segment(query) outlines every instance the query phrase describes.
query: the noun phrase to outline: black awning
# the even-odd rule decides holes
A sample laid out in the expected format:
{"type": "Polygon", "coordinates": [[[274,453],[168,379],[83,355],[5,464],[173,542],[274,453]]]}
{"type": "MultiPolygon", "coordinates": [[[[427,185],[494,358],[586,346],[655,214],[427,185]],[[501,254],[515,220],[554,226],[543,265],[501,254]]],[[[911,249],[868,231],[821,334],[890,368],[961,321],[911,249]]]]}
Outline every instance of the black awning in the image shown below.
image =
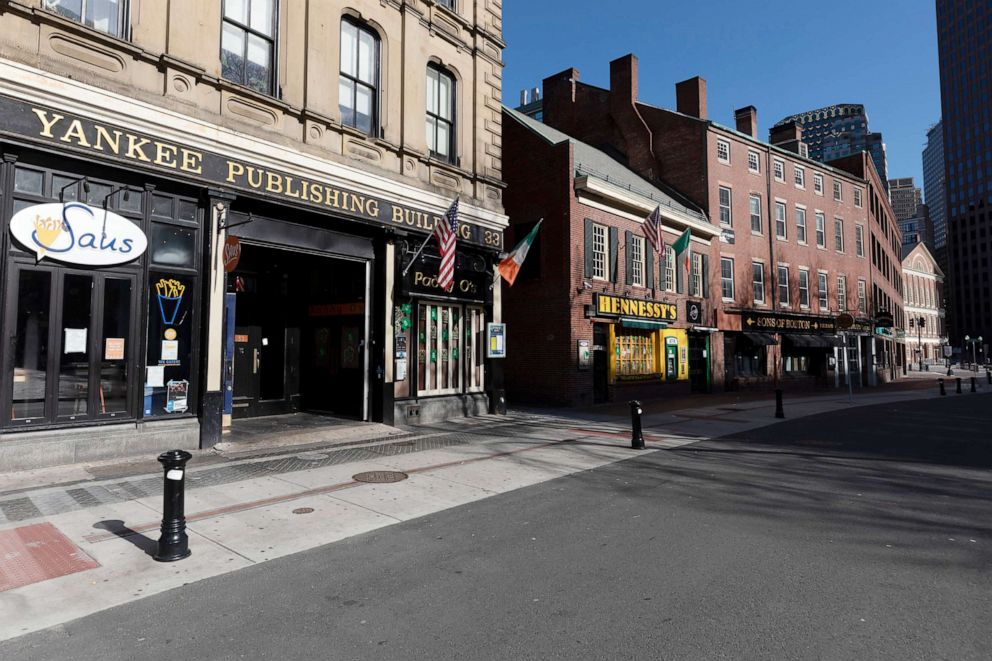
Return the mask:
{"type": "Polygon", "coordinates": [[[812,335],[786,335],[785,337],[791,345],[799,347],[814,347],[821,346],[814,340],[818,339],[812,335]]]}
{"type": "Polygon", "coordinates": [[[742,335],[755,345],[764,346],[778,345],[778,341],[770,334],[757,332],[744,332],[742,335]]]}

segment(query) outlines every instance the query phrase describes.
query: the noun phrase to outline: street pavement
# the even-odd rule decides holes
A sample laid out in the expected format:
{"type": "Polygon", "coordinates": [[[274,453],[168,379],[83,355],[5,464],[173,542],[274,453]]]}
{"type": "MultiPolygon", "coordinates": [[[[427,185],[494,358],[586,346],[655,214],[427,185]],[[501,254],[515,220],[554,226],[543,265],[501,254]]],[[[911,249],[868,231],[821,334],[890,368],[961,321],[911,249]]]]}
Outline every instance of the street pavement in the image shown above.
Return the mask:
{"type": "Polygon", "coordinates": [[[102,566],[0,593],[5,638],[38,628],[37,620],[56,626],[0,643],[2,659],[245,658],[535,658],[799,658],[986,659],[992,643],[987,624],[992,607],[992,555],[989,551],[992,499],[989,398],[986,394],[939,396],[931,390],[866,395],[854,403],[836,395],[786,400],[786,421],[775,421],[768,401],[653,413],[645,418],[649,451],[631,451],[620,420],[571,419],[529,412],[462,431],[463,441],[435,446],[383,452],[384,456],[264,477],[314,489],[343,484],[344,477],[370,465],[408,470],[411,479],[391,485],[361,485],[298,497],[288,486],[272,506],[238,510],[238,488],[260,477],[195,488],[193,510],[224,494],[233,510],[192,524],[194,556],[174,565],[155,565],[137,548],[134,535],[89,542],[76,531],[110,508],[135,508],[131,500],[47,516],[102,566]],[[123,605],[106,609],[103,591],[115,594],[123,605]],[[305,516],[288,514],[303,505],[317,510],[305,516]],[[83,610],[66,605],[84,600],[96,603],[83,610]]]}

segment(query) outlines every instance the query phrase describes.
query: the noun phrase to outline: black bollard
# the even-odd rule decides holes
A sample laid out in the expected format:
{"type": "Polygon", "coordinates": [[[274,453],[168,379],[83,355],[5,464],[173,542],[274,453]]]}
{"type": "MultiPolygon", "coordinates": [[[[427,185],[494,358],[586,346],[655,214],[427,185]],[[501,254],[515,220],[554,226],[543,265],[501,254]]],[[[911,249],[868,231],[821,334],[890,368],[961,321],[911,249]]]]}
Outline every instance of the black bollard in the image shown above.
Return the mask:
{"type": "Polygon", "coordinates": [[[629,402],[631,411],[632,431],[632,438],[631,445],[632,449],[645,449],[645,444],[642,431],[641,414],[643,413],[640,401],[633,400],[629,402]]]}
{"type": "Polygon", "coordinates": [[[190,453],[180,450],[172,450],[162,454],[157,458],[165,470],[163,516],[160,538],[158,542],[158,551],[154,559],[161,562],[170,562],[184,559],[190,555],[184,510],[185,465],[193,457],[190,453]]]}
{"type": "Polygon", "coordinates": [[[775,418],[785,418],[783,404],[783,393],[782,389],[775,389],[776,405],[775,418]]]}
{"type": "Polygon", "coordinates": [[[976,392],[977,378],[973,376],[972,378],[971,376],[971,386],[970,390],[971,394],[976,392]]]}
{"type": "Polygon", "coordinates": [[[940,395],[942,396],[946,396],[945,384],[944,379],[938,379],[939,389],[940,395]]]}
{"type": "Polygon", "coordinates": [[[992,385],[992,370],[987,369],[986,374],[987,372],[987,383],[988,385],[992,385]]]}
{"type": "Polygon", "coordinates": [[[962,394],[962,381],[961,377],[957,377],[956,380],[956,394],[962,394]]]}

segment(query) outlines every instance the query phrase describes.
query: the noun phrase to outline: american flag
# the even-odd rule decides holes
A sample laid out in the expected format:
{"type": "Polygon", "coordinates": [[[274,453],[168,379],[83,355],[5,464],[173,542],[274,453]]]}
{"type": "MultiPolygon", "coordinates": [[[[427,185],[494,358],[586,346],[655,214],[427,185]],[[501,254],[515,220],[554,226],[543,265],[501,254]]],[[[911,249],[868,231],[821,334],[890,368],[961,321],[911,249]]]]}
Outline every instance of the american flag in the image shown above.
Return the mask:
{"type": "Polygon", "coordinates": [[[456,239],[458,231],[458,209],[459,201],[457,197],[442,218],[437,222],[434,228],[434,235],[437,239],[441,261],[438,274],[438,284],[444,291],[450,291],[454,283],[453,279],[456,253],[456,239]]]}
{"type": "Polygon", "coordinates": [[[643,223],[642,231],[649,245],[652,246],[657,254],[661,255],[664,248],[664,240],[662,235],[661,224],[660,207],[656,207],[656,209],[647,217],[643,223]]]}

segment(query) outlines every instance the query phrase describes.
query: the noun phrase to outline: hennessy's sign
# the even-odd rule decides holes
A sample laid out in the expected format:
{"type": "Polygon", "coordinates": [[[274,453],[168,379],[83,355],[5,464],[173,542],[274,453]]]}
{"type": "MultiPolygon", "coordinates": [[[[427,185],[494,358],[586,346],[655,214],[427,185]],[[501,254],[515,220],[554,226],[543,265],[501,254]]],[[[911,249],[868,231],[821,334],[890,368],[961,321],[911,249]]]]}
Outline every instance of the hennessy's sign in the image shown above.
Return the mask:
{"type": "Polygon", "coordinates": [[[834,318],[803,315],[781,314],[769,312],[746,311],[742,313],[742,330],[746,332],[798,333],[817,334],[834,334],[836,330],[836,323],[834,318]]]}
{"type": "Polygon", "coordinates": [[[673,304],[615,296],[604,294],[596,294],[595,309],[596,316],[613,317],[628,317],[668,322],[677,320],[677,306],[673,304]]]}
{"type": "MultiPolygon", "coordinates": [[[[322,181],[302,177],[103,123],[98,123],[69,113],[27,103],[0,95],[0,116],[4,119],[0,131],[47,142],[61,148],[69,147],[88,154],[132,163],[140,167],[171,172],[193,179],[198,184],[206,183],[253,192],[306,206],[388,226],[430,232],[442,215],[393,203],[387,200],[332,185],[322,181]]],[[[460,222],[458,239],[499,250],[502,246],[502,232],[460,222]]]]}

